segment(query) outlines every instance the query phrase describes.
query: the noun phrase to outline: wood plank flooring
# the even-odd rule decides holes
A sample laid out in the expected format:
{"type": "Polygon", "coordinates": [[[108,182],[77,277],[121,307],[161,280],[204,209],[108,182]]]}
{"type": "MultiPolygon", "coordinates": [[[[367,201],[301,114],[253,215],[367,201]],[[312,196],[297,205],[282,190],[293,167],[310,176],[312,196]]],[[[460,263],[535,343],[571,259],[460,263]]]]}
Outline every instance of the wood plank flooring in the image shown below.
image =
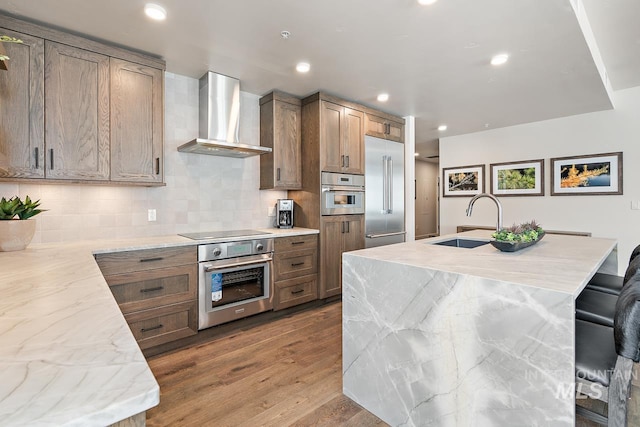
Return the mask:
{"type": "Polygon", "coordinates": [[[187,348],[149,358],[149,364],[160,385],[161,394],[159,406],[147,411],[147,426],[335,426],[383,426],[387,425],[342,394],[341,367],[341,302],[336,302],[310,310],[296,313],[269,323],[238,331],[231,331],[224,335],[187,348]]]}

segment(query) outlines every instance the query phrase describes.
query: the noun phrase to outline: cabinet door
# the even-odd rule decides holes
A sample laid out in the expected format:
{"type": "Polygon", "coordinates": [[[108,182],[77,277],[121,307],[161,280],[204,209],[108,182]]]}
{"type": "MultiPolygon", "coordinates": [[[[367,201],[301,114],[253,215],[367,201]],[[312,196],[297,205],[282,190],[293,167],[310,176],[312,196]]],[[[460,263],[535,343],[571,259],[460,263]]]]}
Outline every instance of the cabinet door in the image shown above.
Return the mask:
{"type": "Polygon", "coordinates": [[[353,215],[345,217],[346,229],[344,234],[343,232],[343,252],[347,252],[364,248],[364,215],[353,215]]]}
{"type": "Polygon", "coordinates": [[[349,173],[364,174],[364,113],[356,110],[345,108],[344,123],[343,155],[345,159],[343,171],[349,173]]]}
{"type": "Polygon", "coordinates": [[[380,138],[387,138],[386,129],[387,122],[383,118],[370,114],[366,114],[365,127],[365,131],[366,135],[372,136],[380,138]]]}
{"type": "Polygon", "coordinates": [[[0,33],[21,39],[24,43],[2,43],[9,57],[8,70],[0,71],[0,178],[44,178],[44,40],[2,28],[0,33]]]}
{"type": "Polygon", "coordinates": [[[147,182],[154,183],[163,181],[163,79],[162,70],[140,65],[117,59],[111,57],[111,181],[147,182]]]}
{"type": "Polygon", "coordinates": [[[387,139],[398,142],[404,143],[404,126],[398,123],[394,122],[389,122],[387,129],[388,130],[387,139]]]}
{"type": "Polygon", "coordinates": [[[344,216],[329,216],[322,218],[321,223],[320,235],[321,249],[321,258],[320,265],[321,279],[319,289],[319,298],[324,298],[335,295],[340,294],[341,290],[341,279],[342,267],[341,263],[342,245],[344,230],[344,216]]]}
{"type": "Polygon", "coordinates": [[[109,57],[62,44],[46,41],[45,48],[45,103],[46,177],[58,179],[108,180],[109,176],[109,57]]]}
{"type": "Polygon", "coordinates": [[[301,107],[284,102],[275,101],[274,145],[274,189],[300,189],[302,186],[301,167],[301,107]]]}
{"type": "Polygon", "coordinates": [[[321,136],[320,145],[320,171],[343,172],[344,157],[342,150],[344,135],[344,109],[342,106],[325,101],[321,101],[321,111],[320,132],[321,136]]]}
{"type": "Polygon", "coordinates": [[[365,121],[365,134],[376,137],[390,140],[404,143],[404,126],[401,124],[394,121],[384,119],[384,118],[370,114],[366,114],[365,121]]]}

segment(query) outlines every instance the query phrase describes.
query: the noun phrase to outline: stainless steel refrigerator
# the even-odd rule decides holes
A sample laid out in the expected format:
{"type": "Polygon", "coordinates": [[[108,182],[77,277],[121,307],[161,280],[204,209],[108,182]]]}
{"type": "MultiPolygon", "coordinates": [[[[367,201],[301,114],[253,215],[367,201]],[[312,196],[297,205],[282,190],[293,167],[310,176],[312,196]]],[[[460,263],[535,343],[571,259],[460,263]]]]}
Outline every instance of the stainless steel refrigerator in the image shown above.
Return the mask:
{"type": "Polygon", "coordinates": [[[404,179],[404,144],[374,137],[365,136],[365,248],[405,242],[404,179]]]}

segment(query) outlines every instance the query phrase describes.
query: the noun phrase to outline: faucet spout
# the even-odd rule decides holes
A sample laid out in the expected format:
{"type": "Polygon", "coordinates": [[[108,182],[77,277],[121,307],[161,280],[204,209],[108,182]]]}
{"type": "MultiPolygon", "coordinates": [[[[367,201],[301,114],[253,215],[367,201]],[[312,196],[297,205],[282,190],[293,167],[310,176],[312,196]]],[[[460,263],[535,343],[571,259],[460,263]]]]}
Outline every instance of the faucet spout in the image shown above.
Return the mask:
{"type": "Polygon", "coordinates": [[[482,193],[473,197],[470,201],[468,206],[466,210],[466,215],[471,216],[473,208],[475,201],[481,198],[485,197],[493,200],[497,207],[497,220],[496,231],[500,231],[503,227],[502,226],[503,211],[502,206],[499,200],[494,195],[486,193],[482,193]]]}

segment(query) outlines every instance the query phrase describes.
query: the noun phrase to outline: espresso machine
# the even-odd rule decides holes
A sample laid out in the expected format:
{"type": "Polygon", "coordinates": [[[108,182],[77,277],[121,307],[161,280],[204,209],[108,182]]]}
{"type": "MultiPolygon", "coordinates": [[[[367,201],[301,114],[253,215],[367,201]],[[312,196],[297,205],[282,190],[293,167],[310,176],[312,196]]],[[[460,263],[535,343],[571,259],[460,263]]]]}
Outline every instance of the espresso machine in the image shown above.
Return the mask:
{"type": "Polygon", "coordinates": [[[293,219],[294,201],[291,199],[278,199],[276,203],[276,228],[282,228],[284,229],[293,228],[293,219]]]}

